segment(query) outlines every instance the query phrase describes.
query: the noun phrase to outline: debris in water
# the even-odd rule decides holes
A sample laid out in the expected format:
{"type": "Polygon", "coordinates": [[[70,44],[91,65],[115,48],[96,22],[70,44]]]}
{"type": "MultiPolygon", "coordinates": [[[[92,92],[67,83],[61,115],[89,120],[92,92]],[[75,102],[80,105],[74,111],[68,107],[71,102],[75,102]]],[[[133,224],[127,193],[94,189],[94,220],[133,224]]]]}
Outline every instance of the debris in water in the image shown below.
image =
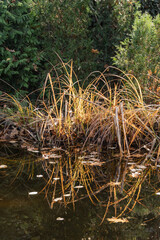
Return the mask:
{"type": "Polygon", "coordinates": [[[94,159],[90,161],[82,161],[81,163],[86,165],[95,166],[100,166],[106,162],[101,162],[97,159],[94,159]]]}
{"type": "Polygon", "coordinates": [[[7,165],[0,165],[0,169],[8,168],[7,167],[7,165]]]}
{"type": "Polygon", "coordinates": [[[58,197],[60,198],[55,198],[54,201],[55,202],[61,201],[62,199],[62,197],[58,197]]]}
{"type": "Polygon", "coordinates": [[[59,221],[63,221],[65,219],[60,217],[59,217],[55,220],[59,221]]]}
{"type": "Polygon", "coordinates": [[[112,223],[128,223],[129,222],[128,219],[124,218],[119,218],[113,217],[111,218],[107,218],[108,221],[112,223]]]}
{"type": "Polygon", "coordinates": [[[17,141],[12,140],[8,141],[13,144],[17,143],[17,141]]]}
{"type": "Polygon", "coordinates": [[[85,186],[76,186],[74,188],[76,189],[80,189],[84,187],[85,186]]]}
{"type": "Polygon", "coordinates": [[[58,181],[56,180],[60,180],[60,179],[58,176],[57,178],[53,178],[53,180],[58,181]]]}
{"type": "Polygon", "coordinates": [[[69,194],[64,194],[65,197],[70,197],[71,196],[70,192],[69,194]]]}
{"type": "Polygon", "coordinates": [[[142,173],[138,172],[133,172],[129,175],[134,178],[138,178],[138,176],[142,173]]]}
{"type": "Polygon", "coordinates": [[[142,226],[146,226],[148,224],[144,223],[139,224],[142,226]]]}
{"type": "Polygon", "coordinates": [[[40,174],[41,175],[36,175],[37,178],[42,178],[44,176],[40,174]]]}
{"type": "Polygon", "coordinates": [[[160,192],[157,192],[156,195],[160,195],[160,192]]]}
{"type": "Polygon", "coordinates": [[[47,153],[43,154],[42,153],[42,158],[45,159],[51,159],[55,158],[53,159],[57,158],[61,158],[62,156],[61,155],[53,154],[48,154],[50,153],[46,154],[47,153]]]}
{"type": "Polygon", "coordinates": [[[35,191],[34,192],[30,192],[27,194],[31,195],[35,195],[39,193],[35,191]]]}

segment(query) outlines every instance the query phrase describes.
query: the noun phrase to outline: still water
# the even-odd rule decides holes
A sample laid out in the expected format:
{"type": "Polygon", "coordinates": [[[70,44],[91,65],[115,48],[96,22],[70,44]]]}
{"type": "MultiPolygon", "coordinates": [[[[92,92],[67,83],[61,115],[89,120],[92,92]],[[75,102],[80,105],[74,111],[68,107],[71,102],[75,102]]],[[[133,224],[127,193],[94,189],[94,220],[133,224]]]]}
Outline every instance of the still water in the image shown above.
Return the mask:
{"type": "MultiPolygon", "coordinates": [[[[127,219],[127,222],[121,223],[112,223],[107,220],[115,216],[115,205],[110,207],[108,212],[102,224],[101,222],[106,210],[105,202],[108,197],[108,192],[100,192],[97,202],[92,203],[90,199],[86,197],[84,189],[79,188],[76,193],[82,200],[77,201],[79,197],[75,196],[75,205],[66,201],[66,205],[61,201],[55,201],[51,209],[50,198],[53,194],[54,189],[51,185],[40,192],[46,186],[47,176],[49,179],[50,167],[46,170],[44,162],[36,160],[40,157],[35,157],[34,154],[22,156],[23,152],[3,147],[1,151],[0,165],[4,165],[8,166],[0,169],[0,240],[42,240],[97,240],[132,240],[151,239],[156,240],[160,239],[160,196],[155,194],[155,188],[160,187],[159,182],[157,184],[157,175],[153,174],[153,181],[144,182],[141,193],[133,210],[126,215],[124,214],[122,219],[127,219]],[[28,193],[39,192],[33,196],[28,193]],[[5,160],[9,153],[11,157],[5,160]],[[23,165],[24,161],[29,163],[23,165]],[[33,164],[33,159],[35,159],[33,164]]],[[[117,164],[108,157],[108,165],[104,167],[102,176],[98,178],[99,182],[95,184],[98,185],[105,172],[105,181],[111,179],[112,175],[117,176],[117,164]]],[[[123,202],[118,204],[117,208],[117,212],[125,206],[123,202]]],[[[96,165],[97,173],[101,172],[102,167],[96,165]]],[[[56,176],[62,178],[61,167],[56,176]]],[[[63,171],[65,168],[65,175],[67,175],[67,167],[63,165],[63,171]]],[[[61,194],[58,186],[57,188],[58,196],[61,194]]],[[[64,188],[65,190],[68,185],[68,179],[64,188]]],[[[67,193],[72,186],[71,184],[67,189],[67,193]]],[[[78,183],[78,178],[76,178],[76,185],[78,183]]],[[[79,154],[79,159],[83,156],[79,154]]],[[[131,181],[125,184],[131,184],[131,181]]],[[[57,171],[58,167],[53,170],[57,171]]],[[[104,161],[103,156],[101,161],[104,161]]],[[[75,176],[75,172],[72,174],[75,176]]],[[[109,192],[111,191],[110,187],[109,192]]]]}

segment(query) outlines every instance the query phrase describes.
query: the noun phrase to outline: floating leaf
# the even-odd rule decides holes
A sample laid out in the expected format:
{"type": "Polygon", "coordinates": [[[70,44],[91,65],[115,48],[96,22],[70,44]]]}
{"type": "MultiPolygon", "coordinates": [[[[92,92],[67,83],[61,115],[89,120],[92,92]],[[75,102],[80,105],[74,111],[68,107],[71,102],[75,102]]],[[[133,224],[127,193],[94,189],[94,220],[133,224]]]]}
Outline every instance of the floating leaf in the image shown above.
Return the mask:
{"type": "Polygon", "coordinates": [[[43,159],[47,159],[56,158],[61,158],[63,156],[55,154],[51,154],[47,153],[49,154],[42,154],[43,159]]]}
{"type": "Polygon", "coordinates": [[[80,163],[87,165],[96,166],[100,166],[106,162],[104,162],[97,161],[97,158],[95,162],[95,159],[92,160],[94,161],[83,161],[80,163]]]}
{"type": "Polygon", "coordinates": [[[63,221],[65,219],[60,217],[59,217],[55,220],[59,221],[63,221]]]}
{"type": "Polygon", "coordinates": [[[70,197],[71,196],[70,192],[69,194],[64,194],[65,197],[70,197]]]}
{"type": "Polygon", "coordinates": [[[0,169],[8,168],[7,167],[7,165],[0,165],[0,169]]]}
{"type": "Polygon", "coordinates": [[[55,198],[54,201],[55,202],[61,201],[62,199],[62,197],[58,197],[60,198],[55,198]]]}
{"type": "Polygon", "coordinates": [[[53,180],[58,181],[56,180],[60,180],[60,178],[56,177],[58,178],[53,178],[53,180]]]}
{"type": "Polygon", "coordinates": [[[40,174],[41,175],[36,175],[37,178],[42,178],[44,176],[40,174]]]}
{"type": "Polygon", "coordinates": [[[124,218],[119,218],[113,217],[111,218],[107,218],[108,221],[114,223],[128,223],[129,222],[128,219],[124,218]]]}
{"type": "Polygon", "coordinates": [[[136,172],[134,172],[129,175],[134,178],[138,178],[138,176],[142,173],[136,172]]]}
{"type": "Polygon", "coordinates": [[[10,140],[9,143],[14,144],[18,142],[14,140],[10,140]]]}
{"type": "Polygon", "coordinates": [[[160,192],[157,192],[156,195],[160,195],[160,192]]]}
{"type": "Polygon", "coordinates": [[[76,186],[74,188],[76,189],[80,189],[84,187],[85,186],[76,186]]]}
{"type": "Polygon", "coordinates": [[[35,195],[39,193],[35,191],[27,193],[30,195],[35,195]]]}

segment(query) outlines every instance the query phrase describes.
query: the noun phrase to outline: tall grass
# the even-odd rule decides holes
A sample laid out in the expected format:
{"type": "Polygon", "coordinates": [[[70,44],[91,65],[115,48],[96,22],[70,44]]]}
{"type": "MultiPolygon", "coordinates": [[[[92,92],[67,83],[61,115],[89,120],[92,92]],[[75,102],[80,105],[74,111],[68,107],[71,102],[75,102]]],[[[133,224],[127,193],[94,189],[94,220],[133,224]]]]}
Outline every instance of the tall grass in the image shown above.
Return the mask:
{"type": "MultiPolygon", "coordinates": [[[[159,144],[159,128],[160,108],[159,104],[147,104],[144,99],[146,99],[146,95],[142,93],[141,87],[138,81],[133,75],[125,73],[113,67],[109,67],[102,73],[94,72],[88,77],[92,81],[87,80],[89,83],[85,89],[74,72],[72,61],[65,63],[61,60],[61,66],[47,74],[41,94],[41,96],[33,106],[28,96],[24,99],[20,101],[14,97],[7,94],[2,95],[2,101],[15,106],[4,110],[8,114],[7,118],[11,119],[23,130],[18,134],[17,139],[27,143],[33,141],[42,147],[56,145],[54,144],[69,146],[80,144],[84,146],[91,143],[96,144],[99,150],[113,145],[118,147],[121,155],[126,154],[130,155],[130,149],[134,146],[142,147],[143,144],[150,143],[155,139],[159,144]],[[118,72],[119,71],[119,75],[108,73],[111,68],[118,72]],[[27,138],[24,137],[26,133],[27,138]]],[[[155,96],[157,101],[158,95],[155,96]]],[[[3,135],[4,131],[0,134],[3,135]]]]}

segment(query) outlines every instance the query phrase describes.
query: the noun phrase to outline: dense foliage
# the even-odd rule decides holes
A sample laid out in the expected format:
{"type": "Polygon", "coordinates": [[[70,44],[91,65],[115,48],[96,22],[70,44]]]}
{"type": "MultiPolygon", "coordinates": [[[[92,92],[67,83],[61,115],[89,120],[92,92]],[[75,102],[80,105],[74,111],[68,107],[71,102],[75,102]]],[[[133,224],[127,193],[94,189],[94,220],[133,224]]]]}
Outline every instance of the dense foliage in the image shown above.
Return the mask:
{"type": "MultiPolygon", "coordinates": [[[[133,26],[133,30],[130,36],[130,38],[126,38],[124,42],[121,42],[121,45],[117,49],[117,53],[114,59],[115,64],[122,69],[126,71],[131,73],[138,78],[141,83],[145,86],[148,84],[153,84],[154,76],[150,80],[150,75],[154,75],[156,77],[160,77],[160,14],[154,19],[148,14],[144,14],[137,17],[136,18],[133,26]]],[[[154,85],[157,86],[158,82],[154,85]]]]}
{"type": "Polygon", "coordinates": [[[96,2],[93,7],[93,22],[91,27],[91,31],[92,37],[94,43],[94,47],[100,51],[98,58],[99,65],[99,69],[102,70],[104,65],[112,65],[112,57],[115,53],[115,46],[119,44],[131,31],[133,22],[137,12],[140,6],[138,2],[134,0],[131,2],[124,0],[117,1],[115,0],[107,0],[105,1],[94,1],[96,2]]]}
{"type": "MultiPolygon", "coordinates": [[[[30,9],[31,0],[24,0],[22,1],[0,1],[0,57],[0,76],[2,80],[3,80],[22,93],[27,93],[28,89],[33,90],[31,89],[37,88],[37,84],[39,80],[38,75],[39,77],[38,70],[39,72],[40,61],[39,40],[37,36],[37,25],[33,16],[30,9]]],[[[1,83],[4,85],[4,82],[1,83]]],[[[6,90],[6,83],[5,88],[6,90]]]]}
{"type": "Polygon", "coordinates": [[[92,42],[91,37],[89,31],[90,20],[89,15],[90,11],[89,6],[90,0],[74,1],[70,0],[66,1],[62,1],[46,0],[45,2],[42,0],[38,0],[40,1],[35,1],[34,11],[35,11],[37,21],[41,24],[41,33],[45,59],[54,65],[59,62],[56,53],[66,62],[70,60],[70,59],[74,59],[74,65],[76,70],[80,70],[81,74],[85,75],[86,71],[90,72],[93,67],[91,67],[94,62],[95,56],[92,52],[92,42]]]}
{"type": "Polygon", "coordinates": [[[141,9],[143,13],[147,11],[150,15],[155,16],[160,13],[160,1],[158,0],[140,0],[141,5],[141,9]]]}
{"type": "Polygon", "coordinates": [[[159,1],[155,0],[133,0],[129,1],[125,0],[83,0],[67,1],[63,0],[59,1],[51,0],[20,0],[22,1],[12,0],[0,1],[0,67],[1,89],[5,91],[10,91],[4,82],[9,84],[22,94],[32,91],[42,85],[47,72],[59,63],[58,54],[65,63],[73,59],[75,72],[77,73],[80,79],[85,79],[90,72],[98,70],[103,71],[107,65],[113,65],[113,59],[117,66],[127,71],[132,69],[136,74],[142,70],[143,75],[148,69],[153,72],[157,69],[158,51],[156,55],[156,49],[159,45],[157,38],[159,21],[157,17],[153,22],[150,16],[140,18],[142,12],[147,12],[155,17],[160,11],[160,6],[159,1]],[[152,61],[146,65],[145,70],[142,66],[146,58],[152,61]],[[134,37],[138,39],[138,34],[140,34],[142,39],[139,43],[138,40],[134,41],[134,37]],[[136,61],[136,66],[130,63],[130,57],[132,61],[136,61]],[[150,50],[147,44],[153,44],[150,50]],[[128,60],[126,65],[126,53],[128,60]],[[118,53],[115,52],[118,47],[118,53]]]}

